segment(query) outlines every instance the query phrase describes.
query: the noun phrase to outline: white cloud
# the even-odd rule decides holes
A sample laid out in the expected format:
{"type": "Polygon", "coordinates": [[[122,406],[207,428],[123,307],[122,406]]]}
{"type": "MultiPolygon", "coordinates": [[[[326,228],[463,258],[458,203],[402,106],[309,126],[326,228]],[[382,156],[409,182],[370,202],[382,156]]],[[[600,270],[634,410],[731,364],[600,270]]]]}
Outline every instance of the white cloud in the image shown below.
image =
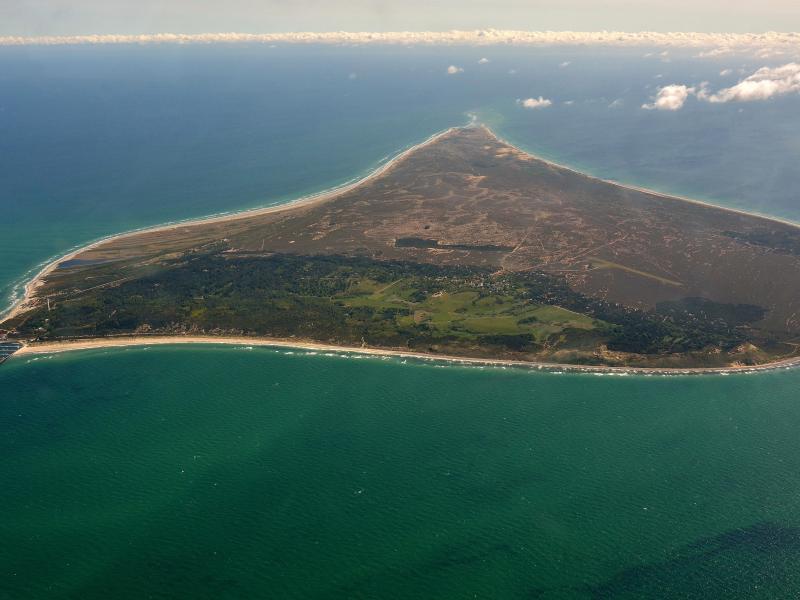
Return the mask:
{"type": "Polygon", "coordinates": [[[712,103],[743,102],[765,100],[778,96],[793,93],[800,93],[800,63],[789,63],[775,68],[765,67],[760,68],[754,73],[733,86],[721,89],[717,93],[709,95],[707,99],[712,103]]]}
{"type": "Polygon", "coordinates": [[[478,62],[478,64],[488,64],[490,61],[491,60],[483,56],[478,62]]]}
{"type": "Polygon", "coordinates": [[[571,65],[571,61],[563,61],[565,62],[560,63],[559,67],[561,68],[565,68],[571,65]]]}
{"type": "Polygon", "coordinates": [[[733,72],[733,70],[729,68],[727,68],[720,71],[719,74],[722,77],[726,77],[732,74],[733,72]]]}
{"type": "Polygon", "coordinates": [[[689,95],[694,93],[696,89],[681,85],[674,84],[660,88],[652,103],[643,104],[642,108],[648,110],[661,110],[676,111],[682,108],[689,95]]]}
{"type": "Polygon", "coordinates": [[[618,108],[623,106],[624,104],[624,100],[620,98],[619,98],[617,99],[616,99],[607,106],[610,108],[618,108]]]}
{"type": "Polygon", "coordinates": [[[564,104],[570,106],[574,104],[575,103],[574,100],[567,100],[569,101],[565,101],[564,104]]]}
{"type": "Polygon", "coordinates": [[[715,58],[719,57],[728,56],[735,53],[735,51],[732,47],[725,46],[714,48],[699,53],[694,57],[699,58],[715,58]]]}
{"type": "Polygon", "coordinates": [[[450,65],[447,69],[447,73],[450,75],[454,75],[456,74],[463,73],[464,69],[460,67],[454,65],[450,65]]]}
{"type": "Polygon", "coordinates": [[[168,33],[137,35],[88,35],[80,36],[0,37],[0,45],[133,44],[166,43],[232,43],[243,42],[273,44],[277,43],[382,44],[426,44],[490,46],[497,45],[537,46],[593,44],[611,46],[626,46],[670,48],[677,47],[698,48],[703,56],[719,56],[736,51],[750,50],[774,53],[783,50],[796,52],[800,39],[800,33],[777,32],[757,33],[705,33],[617,32],[523,31],[484,29],[486,30],[431,32],[302,32],[257,34],[234,33],[178,34],[168,33]]]}
{"type": "Polygon", "coordinates": [[[508,72],[509,75],[516,75],[518,71],[515,69],[510,69],[508,72]]]}
{"type": "Polygon", "coordinates": [[[540,109],[548,107],[552,105],[552,101],[541,96],[537,98],[529,98],[522,100],[517,100],[517,103],[521,105],[523,108],[530,109],[540,109]]]}
{"type": "Polygon", "coordinates": [[[768,59],[781,57],[786,56],[786,52],[784,50],[767,47],[758,49],[755,53],[755,57],[761,59],[768,59]]]}
{"type": "MultiPolygon", "coordinates": [[[[661,87],[652,102],[642,105],[642,109],[676,111],[682,108],[689,96],[694,96],[699,100],[713,103],[746,102],[766,100],[779,96],[795,93],[800,94],[800,63],[789,63],[776,67],[762,67],[733,86],[721,89],[715,93],[711,92],[709,81],[704,81],[693,87],[677,84],[661,87]]],[[[729,68],[720,72],[721,77],[729,75],[734,71],[729,68]]]]}

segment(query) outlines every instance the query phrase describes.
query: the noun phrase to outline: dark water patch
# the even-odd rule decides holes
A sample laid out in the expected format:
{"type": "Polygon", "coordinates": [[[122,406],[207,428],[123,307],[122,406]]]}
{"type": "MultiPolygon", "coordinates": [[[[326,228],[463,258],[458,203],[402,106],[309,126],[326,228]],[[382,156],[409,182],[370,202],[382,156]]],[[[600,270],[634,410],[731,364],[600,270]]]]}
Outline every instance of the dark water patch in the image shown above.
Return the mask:
{"type": "Polygon", "coordinates": [[[800,591],[800,528],[782,526],[775,523],[761,523],[742,529],[737,529],[704,539],[680,549],[662,562],[648,564],[623,571],[607,583],[591,589],[592,597],[599,600],[623,598],[682,598],[699,600],[749,598],[795,598],[800,591]]]}

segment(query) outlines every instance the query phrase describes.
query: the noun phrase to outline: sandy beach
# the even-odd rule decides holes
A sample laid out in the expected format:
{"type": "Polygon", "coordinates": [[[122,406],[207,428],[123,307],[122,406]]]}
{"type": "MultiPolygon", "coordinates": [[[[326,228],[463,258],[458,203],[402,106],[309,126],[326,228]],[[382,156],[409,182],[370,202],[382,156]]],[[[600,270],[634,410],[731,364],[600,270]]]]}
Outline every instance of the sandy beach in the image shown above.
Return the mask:
{"type": "Polygon", "coordinates": [[[192,344],[252,346],[293,349],[307,351],[392,357],[478,366],[513,367],[544,371],[628,375],[680,375],[750,373],[800,367],[800,356],[757,366],[743,366],[711,368],[648,368],[580,365],[498,359],[475,358],[370,347],[351,347],[326,344],[309,340],[251,337],[185,336],[181,335],[171,336],[156,335],[151,336],[126,336],[40,343],[27,343],[11,358],[83,350],[142,346],[192,344]]]}

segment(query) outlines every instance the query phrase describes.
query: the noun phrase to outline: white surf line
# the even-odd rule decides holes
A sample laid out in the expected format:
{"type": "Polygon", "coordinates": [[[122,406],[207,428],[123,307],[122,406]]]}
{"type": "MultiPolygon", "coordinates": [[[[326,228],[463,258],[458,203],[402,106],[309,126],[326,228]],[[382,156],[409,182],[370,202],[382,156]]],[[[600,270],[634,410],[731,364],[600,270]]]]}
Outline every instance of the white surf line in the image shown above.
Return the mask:
{"type": "Polygon", "coordinates": [[[173,336],[155,335],[151,337],[122,335],[115,337],[89,338],[82,340],[61,341],[26,344],[11,357],[18,357],[26,355],[54,354],[84,350],[164,345],[221,345],[270,347],[313,352],[330,352],[340,355],[354,354],[360,356],[392,357],[430,362],[442,362],[455,365],[511,367],[548,372],[627,375],[656,375],[661,376],[717,374],[721,375],[746,374],[792,369],[800,366],[800,357],[785,358],[761,365],[717,367],[651,367],[591,365],[484,358],[475,358],[452,355],[434,354],[375,347],[357,347],[339,346],[315,341],[261,337],[240,337],[190,336],[177,335],[173,336]]]}
{"type": "Polygon", "coordinates": [[[60,263],[74,258],[78,255],[109,242],[145,233],[174,230],[183,227],[216,223],[275,213],[328,200],[352,190],[384,174],[412,153],[431,144],[461,127],[451,127],[433,134],[423,141],[403,150],[365,175],[334,187],[278,204],[264,207],[164,223],[159,225],[149,226],[107,236],[85,245],[78,247],[54,259],[49,260],[24,286],[24,293],[0,314],[0,325],[26,309],[26,303],[32,299],[32,294],[43,278],[56,269],[60,263]]]}

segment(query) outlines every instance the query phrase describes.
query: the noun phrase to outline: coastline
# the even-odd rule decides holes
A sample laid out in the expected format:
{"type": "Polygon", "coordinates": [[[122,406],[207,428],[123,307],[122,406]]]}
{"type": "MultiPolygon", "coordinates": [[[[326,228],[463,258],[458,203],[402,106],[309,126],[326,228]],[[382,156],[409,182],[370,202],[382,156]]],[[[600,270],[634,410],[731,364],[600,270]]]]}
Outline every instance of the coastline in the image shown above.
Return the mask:
{"type": "Polygon", "coordinates": [[[133,230],[107,236],[72,250],[45,264],[24,286],[24,294],[16,301],[0,313],[0,325],[26,310],[26,305],[32,298],[32,294],[46,276],[57,268],[60,263],[74,258],[80,254],[106,243],[141,234],[172,230],[185,227],[230,221],[263,215],[277,213],[326,201],[348,192],[386,173],[410,154],[431,144],[454,131],[460,127],[451,127],[433,134],[421,142],[413,145],[395,155],[362,177],[338,186],[292,200],[281,204],[223,214],[167,223],[133,230]]]}
{"type": "Polygon", "coordinates": [[[678,201],[700,206],[778,223],[800,229],[800,221],[793,221],[789,219],[736,208],[723,206],[715,203],[685,196],[663,192],[644,187],[622,183],[618,181],[595,176],[554,161],[546,159],[525,150],[503,138],[486,125],[481,125],[486,131],[490,135],[500,142],[539,162],[591,180],[615,186],[620,188],[653,196],[661,199],[678,201]]]}
{"type": "MultiPolygon", "coordinates": [[[[36,354],[88,349],[159,344],[227,344],[283,347],[303,350],[390,356],[476,365],[509,366],[550,371],[631,374],[724,374],[773,370],[800,366],[800,356],[755,366],[701,367],[627,367],[599,366],[469,357],[413,352],[387,348],[365,347],[345,347],[304,340],[271,338],[155,335],[151,337],[125,335],[112,338],[93,338],[60,342],[28,343],[14,355],[36,354]]],[[[150,232],[167,231],[190,226],[239,220],[266,214],[277,213],[328,201],[385,174],[411,154],[462,128],[481,127],[495,139],[522,154],[544,164],[596,181],[670,200],[684,202],[800,228],[800,223],[721,206],[695,199],[672,195],[596,177],[532,154],[505,140],[485,125],[476,123],[474,119],[467,125],[445,129],[402,151],[362,177],[339,186],[277,205],[159,225],[111,235],[71,251],[45,265],[24,287],[25,294],[4,313],[0,313],[0,324],[27,310],[41,281],[62,262],[74,258],[84,252],[108,242],[150,232]]]]}
{"type": "Polygon", "coordinates": [[[624,184],[615,181],[593,176],[556,162],[540,157],[521,148],[498,135],[486,125],[476,123],[474,116],[468,125],[451,127],[433,134],[421,142],[402,151],[362,177],[339,186],[298,198],[282,204],[212,216],[162,224],[110,235],[75,249],[49,262],[41,269],[25,285],[22,297],[0,314],[0,324],[25,311],[27,303],[32,300],[33,293],[43,278],[56,269],[61,262],[72,259],[84,252],[109,242],[141,234],[172,230],[183,227],[230,221],[267,214],[277,213],[330,200],[384,174],[412,153],[429,145],[458,129],[479,126],[500,142],[529,157],[544,164],[599,182],[669,200],[679,201],[732,213],[761,219],[793,227],[800,228],[800,223],[785,219],[718,205],[708,202],[687,197],[660,192],[647,188],[624,184]]]}
{"type": "Polygon", "coordinates": [[[51,354],[83,350],[160,345],[181,345],[185,344],[249,346],[268,347],[340,354],[351,354],[421,360],[468,366],[511,367],[550,372],[631,375],[685,375],[753,373],[800,367],[800,356],[754,366],[706,367],[673,368],[667,367],[623,367],[592,365],[583,365],[499,359],[462,357],[453,355],[406,351],[388,348],[339,346],[310,340],[240,336],[232,337],[168,335],[151,336],[125,336],[56,342],[26,343],[10,359],[28,355],[51,354]]]}

